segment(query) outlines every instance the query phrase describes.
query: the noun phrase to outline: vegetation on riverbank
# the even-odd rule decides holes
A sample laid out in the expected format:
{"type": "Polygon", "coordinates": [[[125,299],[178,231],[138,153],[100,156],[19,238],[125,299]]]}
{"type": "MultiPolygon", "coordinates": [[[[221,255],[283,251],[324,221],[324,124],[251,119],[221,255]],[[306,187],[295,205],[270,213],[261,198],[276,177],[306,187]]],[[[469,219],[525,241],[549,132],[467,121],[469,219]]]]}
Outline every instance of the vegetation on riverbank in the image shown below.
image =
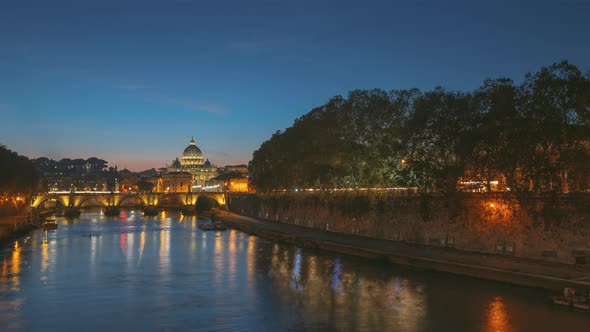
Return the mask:
{"type": "Polygon", "coordinates": [[[45,189],[45,185],[44,178],[27,157],[20,155],[0,144],[0,217],[5,216],[17,215],[21,209],[26,206],[27,200],[33,193],[45,189]]]}
{"type": "Polygon", "coordinates": [[[539,192],[556,191],[586,191],[590,189],[590,74],[584,74],[576,66],[564,61],[526,75],[521,85],[507,78],[487,79],[476,91],[464,92],[448,91],[441,87],[426,92],[417,89],[385,91],[377,89],[351,91],[347,98],[337,96],[301,117],[283,132],[278,131],[255,152],[249,166],[252,182],[258,191],[307,189],[412,187],[422,192],[438,191],[447,193],[462,190],[539,192]]]}

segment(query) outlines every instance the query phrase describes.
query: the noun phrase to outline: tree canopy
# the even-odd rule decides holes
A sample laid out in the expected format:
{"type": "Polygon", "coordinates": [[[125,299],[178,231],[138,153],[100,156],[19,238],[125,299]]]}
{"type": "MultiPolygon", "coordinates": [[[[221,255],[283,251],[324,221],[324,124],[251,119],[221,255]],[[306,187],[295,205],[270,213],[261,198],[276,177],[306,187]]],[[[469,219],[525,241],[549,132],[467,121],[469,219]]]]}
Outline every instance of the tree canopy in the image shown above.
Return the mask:
{"type": "Polygon", "coordinates": [[[4,146],[0,144],[0,193],[10,194],[23,194],[28,195],[41,189],[43,185],[43,177],[28,158],[10,150],[4,146]]]}
{"type": "Polygon", "coordinates": [[[492,190],[492,183],[498,181],[501,185],[494,190],[535,191],[578,191],[590,189],[590,75],[582,73],[576,66],[564,61],[526,75],[522,83],[517,86],[510,78],[488,79],[475,91],[463,92],[451,91],[438,87],[430,91],[421,91],[417,89],[385,91],[379,89],[350,91],[347,97],[337,96],[299,118],[286,130],[276,132],[255,151],[249,166],[252,184],[260,191],[303,188],[326,189],[331,188],[414,187],[423,192],[435,191],[448,192],[464,189],[462,185],[467,182],[481,183],[488,190],[492,190]]]}

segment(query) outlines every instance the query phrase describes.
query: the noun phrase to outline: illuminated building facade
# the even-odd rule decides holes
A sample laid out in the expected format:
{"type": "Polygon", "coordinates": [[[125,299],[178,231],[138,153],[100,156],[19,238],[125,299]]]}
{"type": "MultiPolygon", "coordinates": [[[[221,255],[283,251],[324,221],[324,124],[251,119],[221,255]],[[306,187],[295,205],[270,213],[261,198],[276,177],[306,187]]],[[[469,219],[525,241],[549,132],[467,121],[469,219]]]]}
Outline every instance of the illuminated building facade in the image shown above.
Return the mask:
{"type": "Polygon", "coordinates": [[[243,193],[250,192],[254,192],[253,188],[250,186],[248,174],[233,171],[224,173],[215,178],[219,183],[223,185],[223,191],[232,192],[239,192],[243,193]]]}
{"type": "Polygon", "coordinates": [[[229,179],[227,182],[227,190],[230,192],[250,192],[254,191],[250,188],[249,179],[244,177],[245,178],[237,178],[229,179]]]}
{"type": "Polygon", "coordinates": [[[184,193],[192,191],[192,181],[193,177],[192,174],[185,172],[174,172],[172,173],[163,174],[158,180],[155,189],[157,192],[184,193]]]}
{"type": "MultiPolygon", "coordinates": [[[[173,174],[182,173],[186,173],[190,175],[190,185],[184,190],[176,191],[195,192],[195,191],[208,190],[213,191],[216,183],[214,179],[218,174],[216,166],[212,164],[209,160],[204,158],[200,149],[196,144],[193,137],[186,148],[185,148],[181,157],[176,159],[171,165],[166,168],[166,173],[161,176],[162,186],[161,188],[158,184],[157,191],[165,191],[169,186],[163,185],[164,179],[168,178],[167,182],[179,185],[184,181],[180,180],[176,181],[173,174]]],[[[178,180],[187,175],[178,175],[178,180]]]]}

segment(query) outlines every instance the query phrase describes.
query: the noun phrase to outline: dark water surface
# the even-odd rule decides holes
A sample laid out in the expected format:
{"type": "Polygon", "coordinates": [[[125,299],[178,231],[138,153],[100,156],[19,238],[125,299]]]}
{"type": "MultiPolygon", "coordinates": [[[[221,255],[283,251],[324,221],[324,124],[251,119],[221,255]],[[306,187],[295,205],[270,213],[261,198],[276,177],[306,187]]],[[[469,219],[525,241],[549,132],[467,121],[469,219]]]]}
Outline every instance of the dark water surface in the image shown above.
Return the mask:
{"type": "Polygon", "coordinates": [[[590,331],[590,314],[554,308],[548,302],[548,292],[438,273],[417,271],[399,267],[383,266],[357,259],[302,249],[289,245],[277,244],[232,230],[224,232],[201,232],[196,217],[184,217],[169,212],[155,218],[142,218],[140,214],[127,211],[120,219],[109,219],[98,213],[84,213],[78,221],[60,220],[57,232],[34,231],[28,240],[22,239],[0,250],[0,331],[359,331],[590,331]]]}

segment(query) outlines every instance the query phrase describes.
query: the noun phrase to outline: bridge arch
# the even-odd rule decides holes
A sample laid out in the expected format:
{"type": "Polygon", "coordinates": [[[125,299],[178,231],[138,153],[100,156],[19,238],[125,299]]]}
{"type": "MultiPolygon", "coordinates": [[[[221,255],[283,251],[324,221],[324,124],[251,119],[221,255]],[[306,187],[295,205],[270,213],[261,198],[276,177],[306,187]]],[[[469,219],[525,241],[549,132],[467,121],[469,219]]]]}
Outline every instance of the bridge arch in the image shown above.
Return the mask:
{"type": "Polygon", "coordinates": [[[120,206],[130,200],[135,200],[140,206],[185,206],[196,205],[198,198],[204,196],[209,197],[215,200],[219,206],[224,206],[226,203],[225,193],[206,192],[192,193],[117,193],[91,192],[49,193],[37,195],[30,206],[35,209],[50,200],[55,200],[65,207],[73,207],[80,208],[84,203],[93,199],[102,206],[120,206]]]}
{"type": "Polygon", "coordinates": [[[197,210],[204,208],[220,208],[222,205],[216,197],[212,195],[204,194],[205,195],[200,195],[197,197],[196,204],[197,210]]]}
{"type": "Polygon", "coordinates": [[[225,194],[221,193],[206,193],[205,195],[209,197],[214,199],[218,204],[220,207],[225,205],[226,203],[226,201],[225,194]]]}
{"type": "Polygon", "coordinates": [[[167,193],[161,195],[158,200],[158,206],[162,206],[171,205],[170,202],[175,203],[180,203],[176,205],[183,205],[181,206],[187,205],[183,195],[187,195],[186,194],[178,193],[167,193]]]}
{"type": "Polygon", "coordinates": [[[118,200],[116,205],[118,206],[122,206],[123,204],[124,203],[129,201],[130,200],[134,200],[139,203],[138,205],[142,206],[146,205],[145,199],[142,196],[138,195],[126,195],[119,198],[121,199],[118,200]]]}
{"type": "Polygon", "coordinates": [[[42,195],[44,196],[39,196],[36,198],[31,206],[34,208],[38,208],[48,201],[55,201],[59,203],[63,206],[66,207],[68,206],[68,202],[64,202],[66,201],[60,196],[56,195],[42,195]]]}
{"type": "Polygon", "coordinates": [[[94,200],[100,204],[100,206],[107,206],[106,199],[102,196],[92,195],[88,195],[79,199],[75,205],[78,208],[82,207],[82,204],[88,201],[93,200],[94,200]]]}

